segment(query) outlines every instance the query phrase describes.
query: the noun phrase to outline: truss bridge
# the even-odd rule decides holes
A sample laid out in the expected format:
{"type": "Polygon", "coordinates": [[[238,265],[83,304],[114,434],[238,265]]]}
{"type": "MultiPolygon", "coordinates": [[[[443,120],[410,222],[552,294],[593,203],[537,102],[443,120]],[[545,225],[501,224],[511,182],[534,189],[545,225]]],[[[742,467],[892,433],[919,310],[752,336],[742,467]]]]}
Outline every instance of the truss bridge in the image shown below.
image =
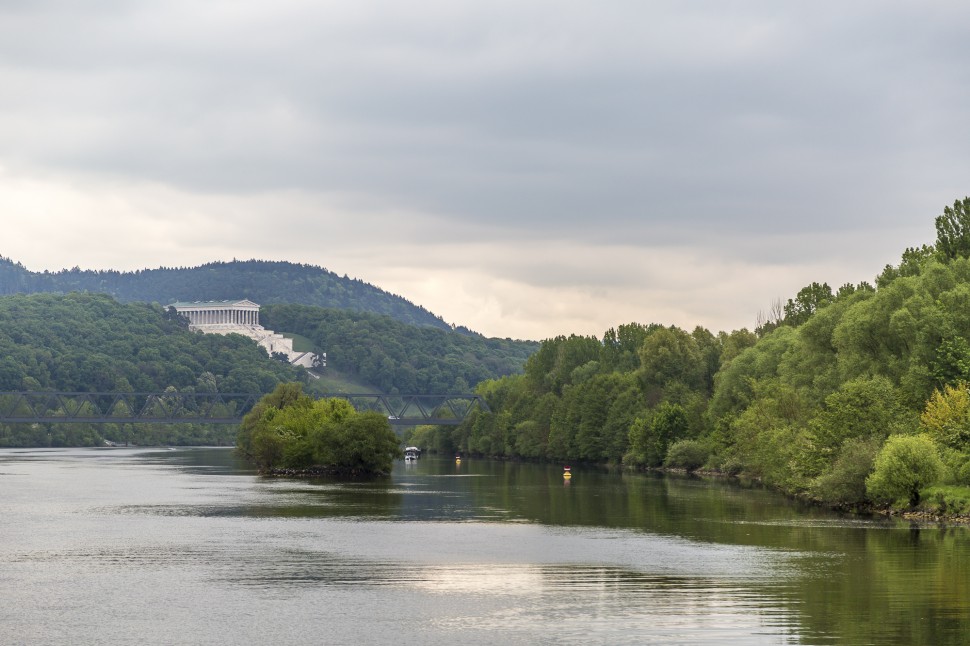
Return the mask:
{"type": "MultiPolygon", "coordinates": [[[[24,423],[123,424],[127,423],[196,424],[239,424],[242,418],[264,395],[260,393],[188,393],[166,392],[137,393],[121,392],[62,392],[21,391],[17,392],[0,392],[0,423],[24,423]]],[[[459,394],[425,395],[397,395],[362,393],[326,393],[315,397],[345,399],[359,412],[372,411],[385,415],[390,423],[396,426],[419,425],[457,425],[475,408],[488,412],[488,405],[479,395],[459,394]]]]}

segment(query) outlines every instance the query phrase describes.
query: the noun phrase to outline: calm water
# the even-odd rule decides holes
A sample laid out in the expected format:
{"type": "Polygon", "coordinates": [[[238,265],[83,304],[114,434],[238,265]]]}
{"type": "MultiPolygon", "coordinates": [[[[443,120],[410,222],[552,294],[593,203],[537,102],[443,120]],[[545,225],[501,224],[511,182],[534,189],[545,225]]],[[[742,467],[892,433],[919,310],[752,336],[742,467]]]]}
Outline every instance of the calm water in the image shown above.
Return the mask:
{"type": "Polygon", "coordinates": [[[399,462],[391,478],[373,484],[259,479],[226,449],[116,450],[0,450],[0,644],[652,644],[970,644],[970,535],[965,528],[912,528],[905,524],[869,521],[796,506],[763,490],[695,479],[623,475],[575,469],[572,481],[564,484],[559,468],[524,464],[424,459],[412,467],[399,462]]]}

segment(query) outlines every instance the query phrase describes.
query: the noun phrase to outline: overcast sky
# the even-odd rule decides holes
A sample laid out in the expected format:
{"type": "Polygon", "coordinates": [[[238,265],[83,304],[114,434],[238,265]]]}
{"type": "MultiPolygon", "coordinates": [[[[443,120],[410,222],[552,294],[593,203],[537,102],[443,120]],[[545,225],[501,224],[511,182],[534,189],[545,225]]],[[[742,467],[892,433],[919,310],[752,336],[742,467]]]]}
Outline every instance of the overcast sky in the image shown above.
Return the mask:
{"type": "Polygon", "coordinates": [[[904,247],[934,242],[933,218],[970,189],[970,2],[941,2],[553,0],[343,0],[164,0],[0,0],[0,254],[35,270],[71,268],[126,270],[253,258],[308,263],[362,279],[490,336],[540,339],[568,333],[594,334],[631,320],[723,330],[754,326],[758,312],[815,280],[837,286],[872,279],[888,263],[896,264],[904,247]]]}

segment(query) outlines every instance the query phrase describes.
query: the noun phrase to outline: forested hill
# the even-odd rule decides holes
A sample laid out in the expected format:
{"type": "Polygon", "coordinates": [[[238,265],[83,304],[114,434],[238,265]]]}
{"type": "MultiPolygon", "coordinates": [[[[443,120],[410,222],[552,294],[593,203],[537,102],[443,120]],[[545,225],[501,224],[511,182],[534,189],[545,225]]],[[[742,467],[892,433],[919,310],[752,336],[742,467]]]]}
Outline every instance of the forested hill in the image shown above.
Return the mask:
{"type": "Polygon", "coordinates": [[[158,392],[172,387],[180,392],[269,392],[280,382],[305,380],[304,371],[271,358],[252,341],[238,335],[206,335],[190,332],[182,320],[163,311],[161,307],[142,303],[122,304],[103,294],[72,293],[64,296],[49,294],[0,296],[0,391],[33,390],[53,390],[87,392],[108,391],[158,392]]]}
{"type": "MultiPolygon", "coordinates": [[[[279,383],[306,380],[306,372],[270,357],[251,340],[238,335],[205,335],[188,331],[184,321],[155,305],[140,303],[121,304],[104,294],[74,293],[66,295],[44,294],[0,296],[0,391],[125,392],[191,392],[252,393],[272,391],[279,383]]],[[[232,445],[236,429],[228,425],[172,424],[86,424],[81,422],[53,424],[0,424],[0,447],[39,446],[100,446],[106,441],[144,445],[232,445]]]]}
{"type": "MultiPolygon", "coordinates": [[[[123,302],[140,301],[165,305],[177,301],[249,299],[262,305],[278,303],[294,303],[383,314],[405,323],[451,330],[451,326],[424,308],[363,281],[339,276],[321,267],[287,262],[254,260],[210,263],[198,267],[145,269],[132,272],[68,269],[55,272],[31,272],[19,263],[0,257],[0,295],[23,293],[68,293],[76,291],[106,293],[123,302]]],[[[473,334],[467,328],[457,327],[458,333],[473,334]]]]}
{"type": "Polygon", "coordinates": [[[308,337],[318,348],[327,352],[328,366],[357,381],[371,385],[384,392],[419,393],[465,393],[481,381],[521,372],[526,359],[540,346],[536,342],[487,339],[478,335],[461,335],[453,331],[408,325],[386,316],[299,305],[268,305],[261,310],[261,321],[268,327],[308,337]]]}

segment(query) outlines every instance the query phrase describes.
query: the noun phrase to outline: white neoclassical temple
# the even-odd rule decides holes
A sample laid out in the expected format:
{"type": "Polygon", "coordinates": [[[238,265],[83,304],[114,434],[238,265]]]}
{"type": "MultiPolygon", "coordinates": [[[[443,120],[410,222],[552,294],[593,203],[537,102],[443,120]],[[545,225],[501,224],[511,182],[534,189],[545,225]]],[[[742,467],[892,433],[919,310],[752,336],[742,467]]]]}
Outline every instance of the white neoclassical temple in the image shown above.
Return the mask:
{"type": "Polygon", "coordinates": [[[308,368],[326,366],[326,352],[319,355],[309,352],[294,352],[292,340],[261,326],[259,320],[259,305],[251,301],[244,299],[239,300],[178,302],[168,305],[189,320],[189,329],[207,333],[229,334],[236,333],[252,338],[271,355],[278,353],[286,354],[290,363],[308,368]]]}
{"type": "Polygon", "coordinates": [[[210,326],[240,326],[259,327],[259,305],[251,301],[243,300],[179,302],[174,303],[169,306],[175,308],[178,313],[189,319],[190,329],[198,329],[202,331],[215,331],[210,326]]]}

